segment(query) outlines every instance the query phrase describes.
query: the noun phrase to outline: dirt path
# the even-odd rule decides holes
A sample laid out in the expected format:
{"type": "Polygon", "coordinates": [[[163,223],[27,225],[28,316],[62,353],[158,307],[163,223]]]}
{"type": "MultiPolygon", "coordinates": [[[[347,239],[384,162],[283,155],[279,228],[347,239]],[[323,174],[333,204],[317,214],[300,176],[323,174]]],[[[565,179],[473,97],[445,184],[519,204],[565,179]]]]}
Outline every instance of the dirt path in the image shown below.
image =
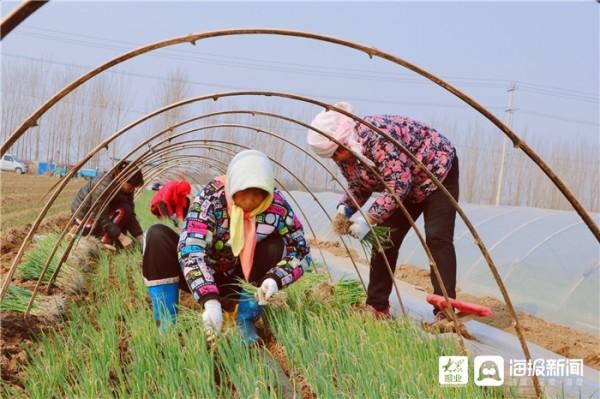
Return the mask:
{"type": "MultiPolygon", "coordinates": [[[[546,321],[542,319],[523,312],[518,312],[519,319],[524,329],[527,340],[535,343],[554,352],[569,358],[582,359],[587,366],[600,370],[600,338],[588,333],[546,321]]],[[[505,305],[497,299],[490,297],[480,297],[461,292],[457,288],[457,298],[476,303],[492,308],[493,315],[489,317],[476,319],[481,322],[515,335],[515,331],[512,325],[512,319],[505,305]]],[[[428,270],[421,269],[411,265],[401,265],[397,269],[395,274],[397,278],[413,285],[418,289],[428,293],[433,291],[428,270]]],[[[325,242],[312,240],[311,246],[323,248],[338,256],[348,256],[345,250],[338,242],[325,242]]],[[[367,264],[366,260],[362,259],[358,263],[367,264]]],[[[357,259],[356,253],[352,255],[357,259]]]]}

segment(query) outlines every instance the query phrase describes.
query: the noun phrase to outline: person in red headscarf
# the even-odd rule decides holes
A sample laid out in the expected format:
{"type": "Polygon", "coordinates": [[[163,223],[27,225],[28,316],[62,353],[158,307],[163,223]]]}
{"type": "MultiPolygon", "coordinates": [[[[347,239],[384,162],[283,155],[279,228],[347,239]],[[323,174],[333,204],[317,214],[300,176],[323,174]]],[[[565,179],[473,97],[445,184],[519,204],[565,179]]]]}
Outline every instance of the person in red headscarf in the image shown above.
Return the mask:
{"type": "Polygon", "coordinates": [[[150,209],[153,214],[160,218],[166,217],[170,219],[177,228],[178,226],[178,220],[184,220],[188,210],[190,202],[188,196],[191,192],[191,185],[184,179],[180,181],[168,181],[154,196],[151,201],[150,209]]]}

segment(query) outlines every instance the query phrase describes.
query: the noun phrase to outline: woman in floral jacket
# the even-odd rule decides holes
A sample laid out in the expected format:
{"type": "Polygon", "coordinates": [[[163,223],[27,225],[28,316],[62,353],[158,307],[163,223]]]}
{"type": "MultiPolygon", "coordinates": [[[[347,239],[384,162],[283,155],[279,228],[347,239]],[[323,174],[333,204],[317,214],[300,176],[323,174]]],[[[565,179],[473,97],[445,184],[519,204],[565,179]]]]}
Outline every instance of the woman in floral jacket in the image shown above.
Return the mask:
{"type": "MultiPolygon", "coordinates": [[[[382,176],[386,186],[398,196],[415,221],[423,212],[427,243],[437,264],[449,296],[455,299],[456,273],[456,258],[453,240],[456,211],[444,194],[422,170],[396,146],[378,133],[346,116],[334,111],[323,111],[316,116],[311,125],[335,138],[352,149],[359,157],[312,130],[308,130],[308,143],[314,152],[320,156],[333,159],[348,182],[348,190],[356,202],[344,195],[338,205],[337,212],[349,217],[362,207],[374,192],[384,192],[373,203],[367,213],[367,220],[361,217],[355,218],[349,229],[349,234],[358,239],[363,239],[370,230],[368,224],[377,224],[395,229],[392,234],[393,245],[384,252],[394,273],[401,244],[411,225],[405,217],[395,199],[367,168],[365,164],[372,166],[382,176]]],[[[448,139],[431,127],[403,116],[379,115],[362,118],[391,136],[402,144],[436,176],[457,201],[459,193],[459,167],[455,149],[448,139]]],[[[367,303],[369,309],[378,317],[389,317],[389,297],[393,284],[382,255],[376,251],[372,254],[367,303]]],[[[442,295],[441,289],[432,272],[431,279],[435,294],[442,295]]],[[[353,112],[349,103],[337,103],[336,107],[353,112]]],[[[443,313],[434,308],[435,317],[443,317],[443,313]]]]}
{"type": "Polygon", "coordinates": [[[203,317],[205,329],[219,332],[223,323],[223,311],[233,311],[237,307],[237,322],[244,338],[249,344],[258,340],[254,323],[260,316],[261,305],[267,303],[274,293],[298,280],[312,263],[309,247],[305,239],[302,225],[281,192],[274,187],[274,177],[271,163],[263,153],[253,150],[239,152],[229,164],[227,175],[216,178],[207,184],[191,204],[180,236],[165,225],[153,225],[146,233],[143,263],[143,275],[152,301],[156,319],[163,326],[175,321],[179,289],[191,292],[204,309],[203,317]],[[238,283],[241,278],[258,287],[255,300],[240,290],[238,283]]]}

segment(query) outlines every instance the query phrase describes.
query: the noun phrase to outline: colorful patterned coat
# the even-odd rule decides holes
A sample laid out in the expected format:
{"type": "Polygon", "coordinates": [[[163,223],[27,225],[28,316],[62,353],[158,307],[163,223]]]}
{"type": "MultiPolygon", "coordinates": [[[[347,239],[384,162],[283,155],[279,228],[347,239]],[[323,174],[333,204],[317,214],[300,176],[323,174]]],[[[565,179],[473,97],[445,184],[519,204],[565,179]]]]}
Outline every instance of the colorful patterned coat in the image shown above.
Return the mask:
{"type": "MultiPolygon", "coordinates": [[[[218,297],[219,290],[214,277],[215,273],[229,274],[239,267],[239,258],[234,256],[227,242],[230,238],[229,225],[224,185],[220,180],[215,179],[207,184],[191,204],[178,245],[178,255],[181,268],[194,297],[201,303],[209,299],[218,297]]],[[[280,191],[275,189],[272,203],[266,211],[256,216],[256,242],[260,242],[272,234],[281,234],[286,250],[282,261],[269,271],[265,277],[273,278],[281,289],[300,279],[305,269],[312,265],[309,246],[305,239],[302,225],[280,191]]]]}
{"type": "MultiPolygon", "coordinates": [[[[387,186],[402,200],[407,200],[413,203],[421,202],[437,189],[432,180],[392,143],[364,125],[357,124],[356,128],[358,139],[364,155],[375,164],[375,168],[383,178],[387,186]]],[[[445,180],[456,154],[455,149],[448,139],[431,127],[403,116],[382,115],[363,117],[367,121],[376,126],[400,142],[413,154],[441,181],[445,180]]],[[[400,207],[393,197],[366,167],[353,159],[337,163],[348,183],[348,189],[361,207],[374,192],[385,192],[371,206],[368,213],[379,222],[384,221],[400,207]]],[[[354,214],[358,207],[345,194],[338,205],[346,205],[354,214]]]]}

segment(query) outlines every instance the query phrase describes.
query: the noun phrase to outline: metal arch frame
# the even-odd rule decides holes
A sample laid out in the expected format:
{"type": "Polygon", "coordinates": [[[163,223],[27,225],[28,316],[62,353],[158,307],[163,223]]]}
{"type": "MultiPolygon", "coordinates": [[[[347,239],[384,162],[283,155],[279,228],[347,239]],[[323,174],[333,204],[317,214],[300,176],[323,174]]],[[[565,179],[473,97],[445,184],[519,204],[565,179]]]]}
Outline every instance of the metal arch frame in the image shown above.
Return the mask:
{"type": "MultiPolygon", "coordinates": [[[[140,144],[128,153],[124,158],[126,159],[132,154],[144,145],[149,143],[152,139],[161,135],[167,132],[171,132],[176,128],[192,121],[221,114],[234,113],[244,113],[256,115],[258,114],[275,117],[295,123],[307,128],[311,127],[300,121],[280,115],[255,111],[228,111],[208,114],[203,116],[192,118],[164,129],[140,144]]],[[[437,268],[435,261],[430,253],[425,241],[417,229],[416,231],[418,236],[424,249],[427,253],[434,273],[438,275],[437,277],[441,282],[441,277],[437,268]]],[[[416,228],[410,214],[405,210],[403,205],[398,196],[386,187],[386,190],[394,197],[407,218],[412,224],[413,228],[416,228]]],[[[320,164],[323,168],[327,169],[318,159],[288,140],[278,137],[299,149],[320,164]]],[[[347,149],[352,150],[329,135],[321,131],[317,131],[347,149]]],[[[379,179],[383,183],[382,179],[374,168],[368,167],[379,179]]],[[[447,293],[443,284],[440,284],[445,297],[447,300],[447,293]]],[[[385,257],[384,257],[389,273],[392,274],[389,263],[385,257]]],[[[400,298],[398,299],[405,314],[404,307],[400,298]]],[[[126,132],[131,126],[121,131],[121,134],[126,132]]],[[[350,195],[348,196],[356,203],[353,197],[350,195]]],[[[334,176],[336,175],[328,171],[330,175],[334,176]]],[[[258,132],[260,130],[252,129],[258,132]]]]}
{"type": "MultiPolygon", "coordinates": [[[[254,131],[257,133],[264,133],[283,141],[291,145],[312,159],[317,163],[339,184],[339,180],[331,170],[321,163],[322,162],[304,149],[287,139],[269,131],[252,126],[237,124],[221,124],[217,125],[211,125],[189,130],[169,137],[147,150],[145,153],[156,151],[156,148],[161,144],[170,142],[176,138],[192,132],[219,127],[234,127],[246,129],[254,131]]],[[[403,314],[407,315],[400,294],[400,292],[394,279],[392,270],[386,257],[384,255],[384,260],[388,271],[390,274],[398,299],[403,314]]],[[[365,216],[364,212],[361,210],[352,194],[348,191],[340,183],[340,186],[348,196],[355,204],[362,215],[365,216]]],[[[351,260],[359,278],[364,287],[365,286],[352,256],[351,255],[351,260]]],[[[449,301],[446,290],[440,275],[439,277],[440,285],[445,295],[446,300],[449,301]]],[[[313,193],[313,197],[321,207],[328,218],[329,216],[313,193]]],[[[382,247],[378,237],[374,235],[378,248],[382,247]]],[[[394,193],[392,193],[399,203],[401,208],[404,208],[404,206],[394,193]]],[[[332,138],[335,141],[344,147],[351,151],[353,151],[345,145],[340,143],[336,139],[332,138]]],[[[432,268],[436,270],[437,266],[431,256],[432,265],[433,264],[432,268]]],[[[350,253],[343,239],[342,242],[348,253],[350,253]]],[[[276,161],[273,161],[286,170],[288,169],[284,167],[276,161]]],[[[405,210],[405,213],[409,219],[411,215],[405,210]]],[[[156,133],[158,134],[148,139],[148,141],[162,133],[156,133]]],[[[147,142],[143,142],[137,146],[141,147],[147,142]]],[[[424,240],[425,250],[429,251],[424,240]]],[[[376,171],[373,172],[381,179],[382,179],[376,171]]],[[[244,147],[234,143],[234,144],[244,148],[248,147],[244,147]]],[[[308,189],[303,182],[301,184],[308,189]]],[[[222,144],[227,142],[221,141],[222,144]]],[[[373,231],[372,227],[370,226],[371,231],[373,231]]],[[[418,230],[416,234],[420,234],[418,230]]],[[[439,271],[436,272],[439,276],[439,271]]],[[[290,172],[293,177],[294,175],[290,172]]]]}
{"type": "MultiPolygon", "coordinates": [[[[311,128],[311,126],[295,119],[272,113],[256,111],[242,110],[226,111],[211,113],[189,119],[166,128],[147,139],[141,143],[127,154],[124,158],[127,158],[145,145],[150,143],[154,138],[158,137],[166,132],[171,132],[175,129],[185,124],[208,117],[226,114],[243,114],[260,115],[278,118],[290,122],[297,124],[306,128],[311,128]]],[[[388,188],[379,173],[371,167],[367,165],[366,166],[386,188],[386,191],[392,195],[414,230],[428,258],[436,279],[439,283],[444,297],[448,302],[448,297],[446,288],[442,281],[437,265],[422,235],[416,226],[411,216],[405,208],[402,202],[394,192],[388,188]]],[[[329,171],[318,159],[288,140],[274,134],[274,136],[294,146],[309,156],[322,166],[332,176],[337,180],[334,174],[329,171]]],[[[352,150],[325,132],[312,128],[314,130],[352,152],[352,150]]],[[[383,256],[389,273],[393,276],[387,257],[383,256]]],[[[398,298],[404,315],[405,311],[401,298],[398,298]]],[[[185,134],[200,129],[194,129],[183,133],[185,134]]],[[[181,136],[181,134],[172,137],[165,141],[169,141],[175,137],[181,136]]],[[[348,196],[358,205],[352,195],[348,196]]],[[[239,125],[231,125],[231,127],[235,127],[239,125]]],[[[265,133],[270,134],[269,132],[262,130],[265,133]]],[[[120,133],[125,133],[125,129],[120,133]]],[[[451,195],[447,192],[447,196],[451,195]]],[[[260,130],[253,129],[259,132],[260,130]]]]}
{"type": "MultiPolygon", "coordinates": [[[[442,190],[462,217],[470,231],[477,240],[478,236],[468,221],[458,205],[447,191],[429,170],[422,165],[415,157],[398,142],[376,127],[357,117],[345,111],[315,100],[305,98],[298,96],[286,94],[267,92],[244,92],[242,93],[227,93],[219,95],[206,96],[185,100],[162,108],[139,119],[117,132],[97,146],[91,153],[87,155],[85,160],[80,162],[74,169],[70,171],[71,175],[88,159],[102,148],[107,147],[110,142],[131,128],[155,115],[170,109],[196,101],[209,98],[216,100],[221,97],[225,97],[237,95],[265,95],[270,96],[274,95],[298,100],[320,105],[328,109],[334,109],[370,127],[377,132],[391,141],[398,147],[418,165],[421,165],[423,169],[442,190]]],[[[490,263],[491,259],[488,254],[486,258],[493,274],[495,270],[494,266],[490,263]]],[[[506,299],[508,294],[504,290],[503,294],[508,306],[511,307],[510,299],[506,299]]],[[[479,239],[478,244],[485,256],[485,247],[479,239]]],[[[502,292],[503,286],[495,274],[494,276],[502,292]]],[[[64,180],[59,186],[52,197],[56,197],[57,191],[65,184],[64,180]]],[[[519,332],[519,323],[517,319],[515,321],[517,332],[519,332]]],[[[522,344],[524,344],[524,339],[517,333],[522,344]]],[[[329,139],[336,140],[325,134],[329,139]]],[[[527,350],[523,349],[526,355],[527,350]]]]}
{"type": "Polygon", "coordinates": [[[0,40],[5,39],[8,34],[22,22],[41,7],[46,4],[49,0],[26,0],[18,4],[14,10],[4,18],[0,24],[0,40]]]}
{"type": "MultiPolygon", "coordinates": [[[[506,301],[507,305],[510,305],[510,300],[505,289],[503,289],[503,284],[498,279],[497,272],[490,263],[491,259],[486,252],[482,242],[478,240],[478,236],[466,218],[459,206],[430,171],[426,168],[407,150],[398,142],[381,130],[352,114],[340,109],[318,101],[293,95],[269,92],[243,92],[241,93],[229,93],[218,95],[206,96],[183,101],[176,103],[170,105],[143,117],[134,122],[127,127],[114,134],[102,143],[91,152],[92,155],[103,147],[107,145],[113,140],[127,130],[148,119],[155,115],[178,106],[208,98],[215,100],[221,97],[226,97],[236,95],[255,95],[278,96],[307,102],[319,105],[327,109],[333,109],[352,118],[357,121],[369,127],[386,138],[399,148],[418,165],[422,167],[423,170],[446,195],[453,204],[475,238],[489,264],[506,301]]],[[[80,162],[69,174],[72,175],[86,160],[92,157],[89,153],[85,160],[80,162]]],[[[65,179],[53,195],[54,198],[67,179],[65,179]]],[[[515,321],[517,332],[520,327],[517,319],[515,321]]],[[[521,334],[517,334],[523,344],[525,339],[521,337],[521,334]]],[[[41,212],[45,213],[46,209],[41,212]]],[[[67,178],[71,177],[68,174],[67,178]]]]}
{"type": "MultiPolygon", "coordinates": [[[[111,186],[104,190],[112,189],[111,195],[105,198],[102,193],[96,202],[92,206],[88,214],[94,211],[97,206],[101,206],[106,207],[112,198],[119,190],[120,183],[128,178],[130,174],[135,173],[132,166],[136,163],[133,163],[126,168],[131,168],[130,172],[125,170],[112,181],[111,186]],[[100,199],[104,199],[102,203],[98,202],[100,199]]],[[[197,148],[221,150],[221,148],[214,147],[207,147],[206,145],[198,146],[189,146],[189,142],[179,142],[170,146],[175,148],[163,147],[160,152],[155,152],[147,151],[145,155],[151,155],[146,161],[154,161],[153,157],[163,156],[166,150],[177,151],[181,149],[197,148]],[[184,146],[184,148],[177,148],[184,146]]],[[[173,156],[174,160],[166,159],[166,164],[170,163],[174,166],[178,166],[187,162],[181,160],[181,157],[173,156]]],[[[283,190],[287,191],[291,198],[298,206],[300,212],[304,215],[304,212],[295,198],[285,187],[281,182],[277,182],[282,186],[283,190]]],[[[49,290],[63,263],[59,263],[48,285],[49,290]]],[[[166,165],[162,163],[159,165],[150,169],[164,169],[157,171],[159,175],[162,171],[167,170],[170,165],[166,165]]],[[[201,158],[207,160],[211,160],[210,158],[195,154],[193,155],[187,155],[187,157],[201,158]]],[[[327,272],[329,272],[327,262],[320,248],[319,251],[324,262],[327,272]]],[[[30,306],[37,293],[37,285],[30,301],[30,306]]],[[[275,160],[270,159],[283,168],[294,177],[292,173],[275,160]]],[[[307,217],[307,223],[314,236],[314,231],[307,217]]],[[[226,144],[240,145],[232,142],[223,142],[226,144]]],[[[364,289],[366,290],[363,279],[360,279],[364,289]]],[[[232,153],[232,149],[225,149],[228,153],[232,153]]],[[[300,178],[295,177],[299,182],[304,185],[300,178]]],[[[78,232],[83,225],[83,224],[78,227],[78,232]]],[[[100,213],[104,211],[104,209],[100,209],[100,213]]],[[[68,247],[65,251],[70,251],[68,247]]],[[[204,141],[202,140],[192,140],[195,141],[204,141]]],[[[217,162],[222,164],[221,160],[217,162]]],[[[326,211],[322,206],[324,213],[326,211]]],[[[30,311],[28,307],[27,312],[30,311]]],[[[169,141],[168,138],[165,142],[169,141]]],[[[85,220],[88,215],[86,215],[85,220]]],[[[249,148],[244,146],[242,147],[249,148]]]]}
{"type": "Polygon", "coordinates": [[[87,73],[72,83],[47,102],[35,112],[13,133],[9,139],[0,149],[0,154],[4,154],[9,147],[17,140],[24,131],[35,124],[37,119],[49,108],[67,94],[81,84],[90,79],[97,74],[117,64],[144,53],[171,45],[188,42],[195,44],[196,41],[213,37],[239,35],[261,34],[299,37],[327,42],[355,49],[365,53],[370,57],[378,57],[405,67],[425,77],[456,96],[475,109],[499,128],[507,136],[512,140],[514,145],[523,151],[536,163],[568,200],[598,240],[600,240],[600,231],[596,225],[566,186],[531,148],[498,119],[492,114],[456,88],[424,70],[402,59],[376,49],[340,39],[316,34],[295,31],[271,29],[236,29],[188,35],[162,41],[133,50],[118,57],[87,73]]]}
{"type": "MultiPolygon", "coordinates": [[[[182,176],[183,175],[187,176],[185,180],[189,180],[192,183],[196,183],[200,182],[201,170],[199,166],[190,165],[186,164],[187,169],[179,171],[179,169],[174,168],[174,171],[169,167],[169,171],[173,173],[169,175],[160,176],[169,179],[175,179],[178,175],[182,176]],[[195,172],[190,174],[190,171],[195,172]]],[[[141,188],[134,193],[136,199],[142,191],[141,188]]],[[[157,178],[152,175],[148,175],[150,180],[157,178]]],[[[143,168],[147,165],[143,165],[141,169],[142,169],[142,174],[145,176],[143,168]]],[[[212,165],[206,163],[207,167],[212,167],[212,165]]],[[[153,166],[152,164],[148,166],[153,166]]],[[[220,172],[220,168],[218,171],[220,172]]]]}
{"type": "MultiPolygon", "coordinates": [[[[515,227],[504,235],[496,240],[489,248],[490,253],[503,243],[510,238],[516,233],[532,224],[541,220],[545,219],[548,215],[540,215],[523,223],[515,227]]],[[[471,265],[466,272],[468,276],[473,270],[483,259],[481,256],[475,260],[471,265]]]]}
{"type": "MultiPolygon", "coordinates": [[[[434,273],[438,282],[442,288],[443,291],[445,291],[445,286],[442,280],[434,260],[430,253],[426,243],[423,243],[424,248],[430,257],[430,259],[434,273]]],[[[185,134],[187,134],[197,130],[201,130],[217,126],[206,126],[206,127],[195,129],[181,133],[177,135],[172,136],[164,140],[160,143],[155,145],[155,147],[151,147],[147,152],[153,152],[154,148],[163,143],[170,142],[172,140],[185,134]]],[[[256,128],[252,126],[237,125],[231,124],[231,125],[225,124],[217,127],[236,127],[250,129],[259,132],[262,130],[256,128]]],[[[285,141],[294,146],[300,150],[306,153],[306,151],[302,149],[290,141],[272,134],[273,136],[285,141]]],[[[398,295],[400,304],[401,304],[403,312],[405,312],[399,293],[398,289],[394,281],[394,286],[398,295]]],[[[384,257],[388,270],[393,280],[393,274],[389,265],[389,262],[384,257]]],[[[333,178],[337,181],[335,174],[331,173],[325,166],[321,164],[322,167],[328,171],[333,178]]],[[[414,221],[412,221],[413,225],[413,228],[416,228],[417,235],[421,236],[419,231],[414,225],[414,221]]],[[[141,148],[147,142],[142,142],[137,148],[141,148]]],[[[412,220],[412,219],[406,210],[405,212],[408,219],[412,220]]],[[[311,155],[307,154],[312,158],[319,163],[321,162],[316,159],[311,155]]],[[[380,180],[381,178],[376,171],[372,171],[377,175],[380,180]]],[[[444,292],[446,300],[448,300],[447,293],[448,292],[444,292]]],[[[397,197],[396,199],[400,204],[403,209],[403,206],[397,197]]],[[[261,131],[265,133],[270,134],[270,132],[263,130],[261,131]]],[[[173,130],[172,129],[165,129],[166,131],[173,130]]],[[[160,131],[156,136],[160,135],[161,133],[160,131]]],[[[148,141],[153,139],[152,136],[148,141]]],[[[192,119],[198,119],[197,117],[192,119]]],[[[360,279],[360,274],[358,274],[358,275],[360,279]]],[[[459,331],[458,327],[456,330],[459,331]]]]}
{"type": "MultiPolygon", "coordinates": [[[[128,168],[133,168],[133,166],[136,162],[129,166],[123,169],[121,173],[124,177],[119,175],[113,180],[112,185],[106,187],[106,188],[99,196],[97,201],[93,203],[89,210],[86,214],[83,219],[84,221],[89,219],[90,215],[96,211],[96,206],[108,203],[112,197],[117,193],[119,184],[129,176],[126,175],[130,172],[128,168]],[[104,197],[104,193],[109,190],[112,190],[112,194],[105,198],[104,197]],[[99,203],[100,199],[103,203],[99,203]]],[[[47,260],[46,265],[42,273],[34,290],[34,297],[39,285],[46,271],[47,267],[59,244],[62,238],[66,232],[69,226],[72,221],[68,221],[67,225],[63,231],[62,236],[58,239],[54,249],[47,260]]],[[[56,269],[48,284],[48,290],[50,289],[53,282],[56,276],[59,271],[62,264],[68,255],[68,251],[70,251],[71,245],[66,248],[56,269]]],[[[150,155],[151,157],[145,161],[154,162],[155,160],[151,156],[157,157],[162,155],[161,153],[157,153],[153,149],[149,149],[146,153],[141,155],[150,155]]],[[[81,229],[84,224],[83,224],[78,227],[77,234],[81,229]]],[[[173,162],[174,166],[181,164],[181,162],[173,162]]],[[[99,182],[93,187],[92,191],[96,189],[99,183],[99,182]]],[[[81,204],[80,207],[76,210],[75,214],[81,209],[81,204]]],[[[203,157],[207,160],[211,160],[209,157],[203,157]]],[[[160,166],[164,166],[166,164],[162,163],[160,166]]],[[[325,265],[327,266],[327,262],[324,260],[325,265]]],[[[313,233],[314,235],[314,230],[310,227],[313,233]]],[[[83,200],[86,200],[90,194],[83,200]]],[[[166,143],[169,140],[165,140],[166,143]]],[[[108,176],[111,173],[107,173],[108,176]]],[[[95,225],[97,221],[95,221],[94,224],[95,225]]]]}
{"type": "MultiPolygon", "coordinates": [[[[319,105],[327,109],[334,109],[369,127],[381,135],[385,137],[422,168],[437,186],[442,190],[461,216],[477,242],[485,257],[499,286],[509,308],[512,304],[495,268],[490,257],[485,248],[478,235],[456,202],[434,175],[400,143],[373,125],[354,115],[325,103],[315,100],[289,94],[268,92],[243,92],[241,93],[233,93],[217,94],[209,96],[204,96],[181,101],[162,108],[147,115],[141,118],[115,133],[101,143],[93,150],[73,169],[69,173],[57,188],[52,196],[51,201],[55,199],[58,193],[64,186],[66,182],[82,164],[92,157],[91,156],[103,148],[108,148],[108,144],[123,133],[153,116],[173,108],[190,103],[210,98],[216,100],[221,97],[226,97],[238,95],[258,95],[275,96],[293,99],[319,105]]],[[[519,335],[520,326],[518,320],[515,316],[515,326],[517,333],[525,354],[527,357],[528,353],[522,331],[519,335]]],[[[39,220],[47,210],[47,206],[42,211],[36,222],[39,224],[39,220]]],[[[333,139],[327,135],[324,135],[330,139],[333,139]]]]}
{"type": "Polygon", "coordinates": [[[297,37],[325,42],[357,50],[366,53],[370,58],[377,57],[404,67],[426,78],[454,95],[476,110],[501,130],[513,143],[514,147],[522,150],[547,176],[561,192],[584,221],[599,242],[600,240],[600,230],[593,220],[574,195],[564,183],[535,151],[534,151],[517,135],[507,126],[494,115],[470,97],[455,87],[422,68],[403,59],[372,47],[368,47],[348,40],[307,32],[277,29],[254,28],[256,29],[233,29],[191,34],[164,40],[143,46],[120,55],[81,76],[65,87],[46,102],[31,115],[17,128],[0,148],[0,156],[4,154],[27,129],[37,125],[37,120],[51,107],[70,92],[96,75],[122,62],[151,51],[174,45],[188,42],[195,46],[197,41],[216,37],[246,35],[269,35],[297,37]]]}
{"type": "MultiPolygon", "coordinates": [[[[185,142],[186,144],[190,143],[194,143],[194,145],[186,147],[182,149],[207,149],[208,151],[215,150],[221,153],[227,153],[232,155],[236,155],[234,151],[224,146],[219,146],[214,144],[208,145],[198,145],[197,142],[204,141],[207,140],[198,139],[185,142]]],[[[276,183],[281,187],[298,207],[298,211],[304,216],[308,227],[313,235],[316,236],[315,232],[310,221],[306,216],[300,204],[286,187],[279,179],[275,179],[276,183]]],[[[207,156],[202,156],[195,154],[187,154],[182,157],[199,158],[206,159],[220,164],[226,168],[227,164],[217,160],[212,159],[207,156]]],[[[332,277],[329,271],[329,267],[321,249],[319,248],[319,252],[324,263],[325,269],[331,282],[332,281],[332,277]]],[[[304,183],[285,168],[285,170],[302,184],[304,183]]],[[[275,160],[270,157],[268,158],[282,168],[282,165],[275,160]]],[[[181,160],[181,156],[173,155],[172,159],[181,160]]],[[[366,288],[363,280],[361,279],[362,286],[366,291],[366,288]]],[[[168,148],[171,150],[181,150],[178,148],[168,148]]],[[[219,169],[221,173],[225,173],[225,169],[219,169]]],[[[238,145],[232,142],[228,142],[228,144],[238,145]]],[[[183,161],[178,164],[185,163],[183,161]]],[[[170,151],[169,153],[176,151],[170,151]]]]}
{"type": "MultiPolygon", "coordinates": [[[[105,177],[110,175],[110,173],[106,173],[94,186],[82,201],[80,205],[73,214],[64,227],[44,265],[33,290],[32,296],[25,311],[25,316],[28,315],[37,293],[49,266],[54,256],[58,250],[63,239],[75,219],[75,215],[80,211],[83,205],[97,188],[102,180],[103,181],[105,177]]],[[[47,293],[49,293],[53,283],[57,276],[61,266],[66,260],[72,248],[78,244],[80,236],[68,243],[60,258],[56,268],[47,284],[47,293]]],[[[86,213],[82,223],[78,227],[75,234],[78,235],[85,225],[85,221],[89,219],[89,214],[95,209],[91,208],[90,212],[86,213]]],[[[99,200],[103,196],[106,191],[105,189],[100,195],[99,200]]],[[[122,179],[118,182],[120,183],[125,179],[122,179]]],[[[105,199],[108,201],[113,197],[105,199]]],[[[114,180],[118,180],[116,176],[114,180]]]]}
{"type": "MultiPolygon", "coordinates": [[[[151,147],[140,155],[129,165],[123,169],[122,174],[126,174],[131,169],[147,155],[157,156],[161,155],[160,151],[164,151],[168,147],[164,147],[157,149],[158,145],[156,145],[151,147]]],[[[320,203],[316,197],[304,183],[286,168],[277,161],[272,159],[272,160],[289,173],[295,178],[308,190],[330,220],[325,209],[320,203]]],[[[223,126],[215,125],[192,130],[187,132],[180,133],[179,136],[196,131],[197,130],[202,130],[217,127],[221,127],[223,126]]],[[[344,241],[342,239],[342,242],[347,251],[354,266],[358,274],[357,266],[344,241]]],[[[173,136],[163,140],[160,144],[167,143],[178,136],[173,136]]],[[[92,207],[84,217],[84,221],[88,219],[93,210],[92,207]]],[[[239,146],[239,144],[233,142],[217,141],[221,143],[239,146]]],[[[358,277],[361,281],[364,288],[366,286],[359,273],[358,277]]],[[[301,151],[305,152],[308,156],[313,157],[305,150],[298,147],[301,151]]],[[[399,292],[397,289],[397,293],[400,303],[402,303],[399,292]]],[[[250,126],[248,129],[255,131],[258,129],[250,126]]],[[[178,142],[170,146],[177,146],[182,142],[178,142]]],[[[327,169],[327,171],[330,175],[335,176],[332,172],[327,169]]],[[[59,268],[58,265],[55,273],[58,273],[59,268]]],[[[139,147],[141,147],[146,143],[142,143],[139,147]]],[[[224,127],[230,127],[228,124],[224,127]]],[[[116,194],[115,190],[112,195],[116,194]]],[[[98,198],[101,199],[103,194],[98,198]]],[[[240,147],[249,148],[244,146],[240,147]]],[[[105,189],[108,190],[109,186],[105,189]]],[[[117,184],[115,181],[113,184],[117,184]]]]}
{"type": "MultiPolygon", "coordinates": [[[[279,179],[275,178],[276,182],[295,204],[299,212],[304,218],[309,229],[315,238],[316,236],[316,232],[312,226],[312,224],[299,203],[289,189],[279,179]]],[[[209,153],[213,150],[223,153],[227,152],[232,155],[237,154],[233,150],[225,146],[221,146],[213,143],[212,145],[199,146],[195,144],[193,147],[186,147],[186,148],[202,149],[206,149],[209,153]]],[[[314,193],[307,187],[301,179],[285,168],[279,162],[268,156],[267,157],[272,161],[285,170],[295,179],[314,197],[314,193]]],[[[321,248],[317,248],[320,254],[330,281],[334,281],[330,273],[328,264],[323,253],[321,248]]],[[[227,165],[218,160],[212,159],[213,162],[218,162],[226,167],[227,165]]],[[[348,253],[351,258],[353,258],[348,248],[346,247],[348,253]]],[[[359,277],[362,284],[365,289],[364,281],[359,277]]],[[[227,170],[221,170],[222,174],[227,170]]],[[[322,207],[323,211],[324,207],[322,207]]]]}
{"type": "MultiPolygon", "coordinates": [[[[180,150],[186,150],[191,148],[200,149],[216,150],[223,153],[226,151],[231,154],[232,150],[228,148],[215,146],[199,145],[186,146],[185,148],[177,148],[184,144],[193,143],[206,140],[197,139],[189,141],[176,143],[171,146],[175,148],[165,147],[161,148],[162,152],[157,152],[152,154],[163,156],[166,154],[171,155],[171,153],[180,150]],[[171,150],[168,152],[165,150],[171,150]]],[[[193,164],[193,162],[186,162],[176,155],[169,158],[161,158],[161,160],[165,159],[165,162],[160,164],[159,166],[150,168],[151,171],[155,168],[163,168],[167,171],[170,167],[170,164],[178,166],[184,164],[193,164]]],[[[312,233],[316,236],[311,224],[304,212],[295,198],[277,178],[276,181],[282,188],[298,206],[298,209],[307,221],[307,224],[312,233]]],[[[187,154],[183,157],[194,158],[200,158],[204,160],[208,160],[219,163],[226,168],[227,165],[220,161],[212,159],[207,156],[203,156],[195,154],[187,154]]],[[[101,204],[96,202],[93,206],[103,206],[98,213],[103,213],[109,201],[108,200],[101,204]]],[[[326,260],[321,250],[319,249],[328,275],[331,281],[331,276],[329,272],[329,268],[326,260]]],[[[269,157],[270,160],[283,168],[294,177],[302,184],[301,179],[297,178],[277,161],[269,157]]],[[[112,193],[109,198],[112,198],[118,190],[118,186],[112,193]]],[[[54,274],[49,283],[49,288],[54,279],[54,274]]],[[[366,287],[361,278],[362,287],[366,290],[366,287]]],[[[238,145],[238,144],[231,142],[227,142],[227,144],[238,145]]],[[[220,173],[224,173],[224,169],[218,169],[220,173]]],[[[93,227],[97,222],[95,220],[93,227]]],[[[60,263],[57,267],[57,270],[60,266],[60,263]]],[[[146,160],[142,162],[149,161],[150,160],[146,160]]]]}

